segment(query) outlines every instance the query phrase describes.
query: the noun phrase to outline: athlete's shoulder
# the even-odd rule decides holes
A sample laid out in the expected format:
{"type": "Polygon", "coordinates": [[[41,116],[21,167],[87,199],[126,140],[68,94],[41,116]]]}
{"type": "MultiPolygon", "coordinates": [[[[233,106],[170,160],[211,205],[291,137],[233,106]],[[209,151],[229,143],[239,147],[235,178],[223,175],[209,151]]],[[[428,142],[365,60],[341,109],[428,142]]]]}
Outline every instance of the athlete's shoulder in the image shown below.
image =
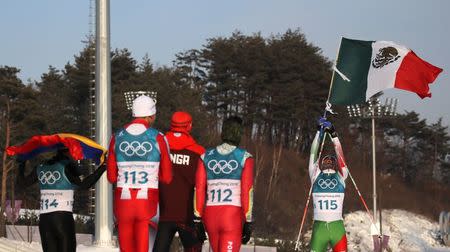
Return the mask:
{"type": "Polygon", "coordinates": [[[113,136],[115,137],[119,137],[123,136],[126,132],[126,128],[125,127],[121,127],[123,128],[120,128],[114,132],[113,136]]]}
{"type": "Polygon", "coordinates": [[[202,146],[198,144],[193,144],[195,145],[191,145],[186,148],[186,149],[191,151],[199,155],[201,155],[205,153],[206,149],[202,146]]]}
{"type": "Polygon", "coordinates": [[[155,135],[159,135],[164,136],[164,134],[158,130],[152,127],[150,127],[146,129],[146,132],[151,133],[155,135]]]}
{"type": "Polygon", "coordinates": [[[241,152],[244,158],[245,159],[253,157],[251,153],[249,153],[246,149],[238,147],[237,146],[236,151],[238,151],[240,154],[241,152]]]}
{"type": "Polygon", "coordinates": [[[149,137],[155,139],[159,139],[159,137],[162,141],[163,140],[167,142],[165,137],[163,133],[159,131],[158,130],[151,127],[150,127],[145,130],[145,134],[149,137]]]}
{"type": "Polygon", "coordinates": [[[217,152],[217,149],[214,147],[215,148],[211,147],[210,148],[206,148],[204,153],[201,155],[201,159],[203,160],[210,157],[215,156],[217,152]]]}
{"type": "Polygon", "coordinates": [[[216,155],[214,154],[218,151],[217,150],[215,147],[209,147],[211,148],[206,148],[205,151],[204,155],[207,156],[216,155]]]}

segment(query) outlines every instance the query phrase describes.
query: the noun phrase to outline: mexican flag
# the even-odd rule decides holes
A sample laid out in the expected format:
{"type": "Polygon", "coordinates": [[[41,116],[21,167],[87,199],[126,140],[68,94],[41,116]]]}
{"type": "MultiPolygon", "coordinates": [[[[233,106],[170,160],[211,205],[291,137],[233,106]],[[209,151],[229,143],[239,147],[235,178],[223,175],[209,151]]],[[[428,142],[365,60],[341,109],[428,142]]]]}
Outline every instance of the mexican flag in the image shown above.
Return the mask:
{"type": "Polygon", "coordinates": [[[342,38],[335,67],[334,68],[335,73],[332,82],[332,87],[329,100],[330,104],[338,104],[345,105],[363,103],[368,100],[371,96],[385,89],[392,88],[396,88],[411,91],[416,93],[422,98],[431,96],[428,85],[433,82],[442,71],[442,69],[432,65],[418,57],[413,51],[406,47],[389,41],[365,41],[342,38]]]}

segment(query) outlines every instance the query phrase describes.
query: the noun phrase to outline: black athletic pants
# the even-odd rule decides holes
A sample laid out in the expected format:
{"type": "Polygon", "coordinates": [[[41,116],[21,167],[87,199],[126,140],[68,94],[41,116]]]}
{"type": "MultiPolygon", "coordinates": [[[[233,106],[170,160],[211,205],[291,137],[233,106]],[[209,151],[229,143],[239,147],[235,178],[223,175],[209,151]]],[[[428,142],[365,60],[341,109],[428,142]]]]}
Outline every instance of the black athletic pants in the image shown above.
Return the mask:
{"type": "Polygon", "coordinates": [[[172,241],[174,236],[177,231],[184,248],[184,251],[195,252],[201,251],[202,243],[198,240],[196,231],[193,223],[189,224],[179,223],[176,222],[160,221],[158,225],[157,233],[153,250],[153,252],[169,252],[172,241]]]}
{"type": "Polygon", "coordinates": [[[72,212],[62,211],[58,211],[54,212],[46,213],[40,215],[39,228],[41,239],[42,247],[44,252],[75,252],[76,248],[75,225],[72,212]]]}

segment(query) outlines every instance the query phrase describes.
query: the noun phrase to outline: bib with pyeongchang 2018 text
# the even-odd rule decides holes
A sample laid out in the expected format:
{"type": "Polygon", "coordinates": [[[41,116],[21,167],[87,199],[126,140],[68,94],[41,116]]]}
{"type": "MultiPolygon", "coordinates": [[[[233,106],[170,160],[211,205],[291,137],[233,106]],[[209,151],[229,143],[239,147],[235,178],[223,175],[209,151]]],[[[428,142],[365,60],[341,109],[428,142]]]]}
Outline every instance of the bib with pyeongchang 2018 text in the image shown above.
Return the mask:
{"type": "Polygon", "coordinates": [[[40,214],[47,213],[57,211],[64,211],[73,212],[73,206],[74,190],[41,190],[40,201],[40,214]]]}
{"type": "Polygon", "coordinates": [[[238,147],[228,154],[224,155],[220,154],[215,148],[206,151],[203,160],[207,175],[207,195],[206,206],[217,206],[226,205],[241,206],[241,179],[243,167],[245,160],[244,158],[246,151],[238,147]]]}
{"type": "Polygon", "coordinates": [[[51,165],[40,165],[37,169],[37,173],[39,182],[40,190],[40,212],[41,214],[53,212],[58,211],[63,211],[72,212],[73,209],[74,187],[68,179],[65,174],[64,170],[67,163],[66,161],[62,161],[51,165]]]}
{"type": "Polygon", "coordinates": [[[158,131],[152,128],[148,128],[146,131],[138,135],[133,135],[129,133],[124,129],[120,130],[116,135],[115,150],[116,158],[118,169],[118,177],[117,186],[122,189],[122,194],[121,198],[125,199],[129,198],[129,189],[141,189],[137,196],[140,198],[147,198],[147,189],[149,188],[158,189],[158,181],[160,158],[160,151],[156,139],[159,133],[158,131]]]}
{"type": "Polygon", "coordinates": [[[132,188],[136,189],[151,188],[158,189],[158,180],[159,162],[118,162],[118,177],[117,186],[123,188],[132,188]]]}
{"type": "Polygon", "coordinates": [[[328,174],[321,172],[314,181],[312,194],[313,196],[314,216],[314,220],[332,222],[330,221],[342,220],[343,202],[344,201],[345,185],[342,180],[339,174],[337,173],[328,174]]]}
{"type": "Polygon", "coordinates": [[[206,205],[209,206],[228,205],[241,206],[241,184],[240,180],[226,179],[217,179],[215,180],[208,180],[207,185],[208,190],[207,191],[207,201],[206,205]]]}

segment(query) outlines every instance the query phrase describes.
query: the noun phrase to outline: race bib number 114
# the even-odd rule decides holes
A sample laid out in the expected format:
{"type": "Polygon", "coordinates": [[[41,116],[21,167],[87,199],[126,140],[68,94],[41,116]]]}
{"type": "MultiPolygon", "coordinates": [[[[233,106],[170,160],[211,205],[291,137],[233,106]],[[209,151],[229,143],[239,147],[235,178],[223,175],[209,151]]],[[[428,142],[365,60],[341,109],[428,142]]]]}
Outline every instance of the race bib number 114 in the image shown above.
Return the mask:
{"type": "Polygon", "coordinates": [[[73,204],[73,190],[41,190],[40,209],[40,213],[46,213],[56,211],[67,211],[72,212],[73,204]]]}

